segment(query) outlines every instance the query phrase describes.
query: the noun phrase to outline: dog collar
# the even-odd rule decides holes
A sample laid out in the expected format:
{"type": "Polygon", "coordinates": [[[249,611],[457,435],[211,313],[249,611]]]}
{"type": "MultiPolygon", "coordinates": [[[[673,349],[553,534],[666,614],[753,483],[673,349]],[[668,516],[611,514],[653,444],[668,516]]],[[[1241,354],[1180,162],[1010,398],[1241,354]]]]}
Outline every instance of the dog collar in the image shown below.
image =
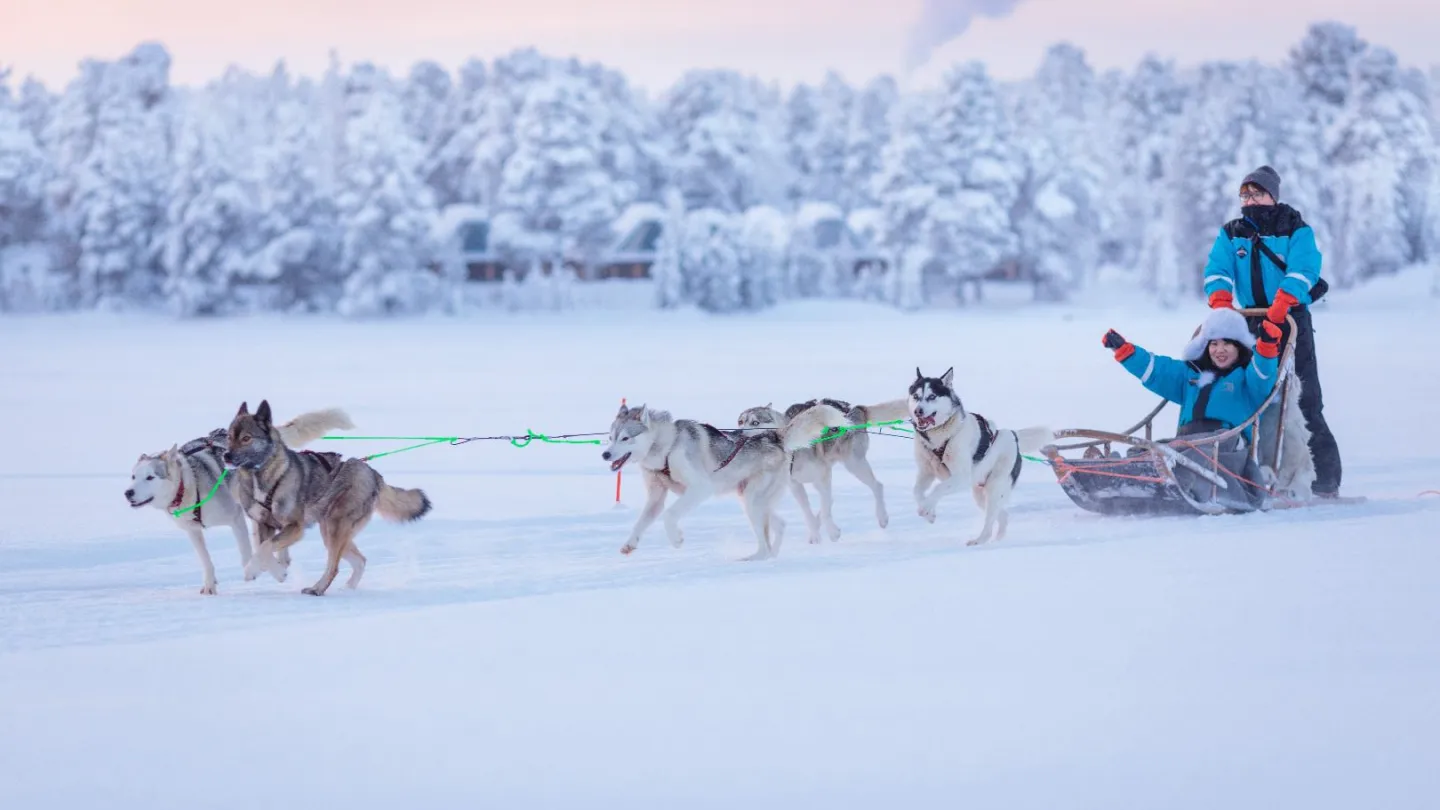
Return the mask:
{"type": "Polygon", "coordinates": [[[178,489],[174,499],[170,505],[171,510],[172,509],[179,507],[184,498],[185,490],[185,486],[182,478],[179,485],[179,489],[178,489]]]}

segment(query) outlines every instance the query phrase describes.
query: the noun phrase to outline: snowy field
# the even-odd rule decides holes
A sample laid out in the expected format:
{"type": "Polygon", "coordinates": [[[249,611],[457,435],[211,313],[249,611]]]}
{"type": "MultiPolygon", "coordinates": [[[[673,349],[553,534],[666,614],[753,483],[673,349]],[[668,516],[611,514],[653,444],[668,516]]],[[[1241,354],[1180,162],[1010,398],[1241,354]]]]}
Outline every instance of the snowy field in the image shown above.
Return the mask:
{"type": "MultiPolygon", "coordinates": [[[[1169,312],[1144,303],[902,314],[861,304],[788,305],[763,314],[710,319],[691,313],[586,313],[368,322],[271,318],[181,323],[101,316],[0,319],[0,808],[575,807],[1432,808],[1440,780],[1440,498],[1419,493],[1440,488],[1439,306],[1409,277],[1331,300],[1315,314],[1327,413],[1345,459],[1344,490],[1370,502],[1239,517],[1104,519],[1073,507],[1042,464],[1026,463],[1006,541],[966,549],[980,519],[968,494],[943,502],[934,526],[915,516],[909,440],[876,437],[871,454],[893,519],[878,530],[867,490],[837,471],[838,542],[809,547],[794,501],[781,502],[790,531],[777,561],[738,563],[754,546],[735,500],[714,500],[691,515],[684,549],[671,549],[657,524],[630,558],[618,554],[643,495],[637,475],[625,476],[622,509],[598,447],[478,443],[427,448],[374,461],[392,484],[425,489],[436,509],[418,525],[371,524],[358,541],[371,563],[361,588],[302,597],[324,561],[317,529],[298,546],[290,580],[244,582],[228,530],[211,531],[220,595],[199,596],[200,570],[187,539],[156,509],[129,510],[122,497],[134,459],[226,424],[240,402],[268,398],[280,419],[317,407],[346,407],[363,436],[603,432],[622,397],[728,427],[742,408],[829,395],[867,404],[902,396],[917,366],[937,374],[952,364],[966,405],[1005,426],[1124,428],[1154,402],[1099,344],[1109,326],[1155,351],[1177,353],[1205,312],[1200,304],[1169,312]]],[[[318,442],[360,455],[396,444],[318,442]]]]}

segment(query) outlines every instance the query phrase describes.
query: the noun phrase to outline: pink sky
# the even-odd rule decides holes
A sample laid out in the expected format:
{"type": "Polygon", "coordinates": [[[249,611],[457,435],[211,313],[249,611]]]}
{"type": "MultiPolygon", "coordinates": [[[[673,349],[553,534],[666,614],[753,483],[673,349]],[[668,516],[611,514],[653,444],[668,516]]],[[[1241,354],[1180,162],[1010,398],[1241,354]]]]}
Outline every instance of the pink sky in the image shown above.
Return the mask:
{"type": "MultiPolygon", "coordinates": [[[[828,67],[857,82],[883,72],[903,77],[906,34],[921,10],[920,0],[527,0],[0,0],[0,66],[11,66],[17,79],[31,73],[56,88],[72,78],[82,57],[115,58],[145,39],[164,43],[173,57],[172,80],[185,85],[207,81],[232,64],[263,71],[283,57],[295,73],[319,74],[334,47],[344,63],[368,59],[403,73],[417,60],[430,58],[452,69],[471,55],[487,59],[530,44],[548,54],[604,62],[652,90],[662,89],[690,67],[730,67],[785,84],[819,79],[828,67]]],[[[1363,37],[1395,49],[1405,63],[1423,67],[1439,60],[1433,44],[1440,27],[1440,4],[1401,0],[1103,0],[1024,0],[1007,19],[979,19],[964,35],[948,43],[911,80],[924,81],[955,59],[978,58],[1005,79],[1031,73],[1045,47],[1065,38],[1083,47],[1096,68],[1128,67],[1150,50],[1185,64],[1215,58],[1280,59],[1313,19],[1337,19],[1355,25],[1363,37]]]]}

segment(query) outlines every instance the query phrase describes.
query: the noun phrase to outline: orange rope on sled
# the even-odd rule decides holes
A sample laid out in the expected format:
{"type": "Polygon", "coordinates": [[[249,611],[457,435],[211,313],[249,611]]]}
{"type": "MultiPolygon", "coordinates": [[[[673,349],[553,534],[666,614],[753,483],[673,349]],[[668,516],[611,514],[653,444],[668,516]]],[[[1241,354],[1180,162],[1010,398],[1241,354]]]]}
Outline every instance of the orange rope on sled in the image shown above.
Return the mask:
{"type": "Polygon", "coordinates": [[[1092,469],[1099,466],[1112,466],[1130,463],[1133,459],[1109,459],[1096,463],[1089,464],[1083,469],[1071,464],[1062,458],[1058,457],[1053,460],[1053,465],[1063,472],[1059,479],[1061,484],[1075,472],[1154,483],[1167,483],[1167,479],[1159,477],[1110,472],[1092,469]]]}

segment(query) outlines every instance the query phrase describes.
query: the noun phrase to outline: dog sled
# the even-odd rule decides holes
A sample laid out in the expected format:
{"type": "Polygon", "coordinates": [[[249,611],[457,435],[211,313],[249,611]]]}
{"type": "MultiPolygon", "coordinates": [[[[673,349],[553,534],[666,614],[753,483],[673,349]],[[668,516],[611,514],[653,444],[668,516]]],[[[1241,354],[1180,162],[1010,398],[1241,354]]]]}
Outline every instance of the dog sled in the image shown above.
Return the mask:
{"type": "MultiPolygon", "coordinates": [[[[1132,427],[1118,433],[1084,428],[1055,430],[1055,439],[1078,441],[1048,444],[1042,451],[1067,496],[1082,509],[1108,516],[1168,516],[1246,513],[1313,504],[1275,491],[1276,471],[1281,469],[1287,407],[1296,407],[1288,395],[1295,382],[1293,357],[1296,323],[1288,316],[1275,385],[1266,401],[1246,421],[1229,429],[1156,440],[1154,421],[1170,402],[1163,400],[1132,427]]],[[[1265,309],[1240,310],[1249,319],[1265,316],[1265,309]]],[[[1341,503],[1364,499],[1339,499],[1341,503]]]]}

